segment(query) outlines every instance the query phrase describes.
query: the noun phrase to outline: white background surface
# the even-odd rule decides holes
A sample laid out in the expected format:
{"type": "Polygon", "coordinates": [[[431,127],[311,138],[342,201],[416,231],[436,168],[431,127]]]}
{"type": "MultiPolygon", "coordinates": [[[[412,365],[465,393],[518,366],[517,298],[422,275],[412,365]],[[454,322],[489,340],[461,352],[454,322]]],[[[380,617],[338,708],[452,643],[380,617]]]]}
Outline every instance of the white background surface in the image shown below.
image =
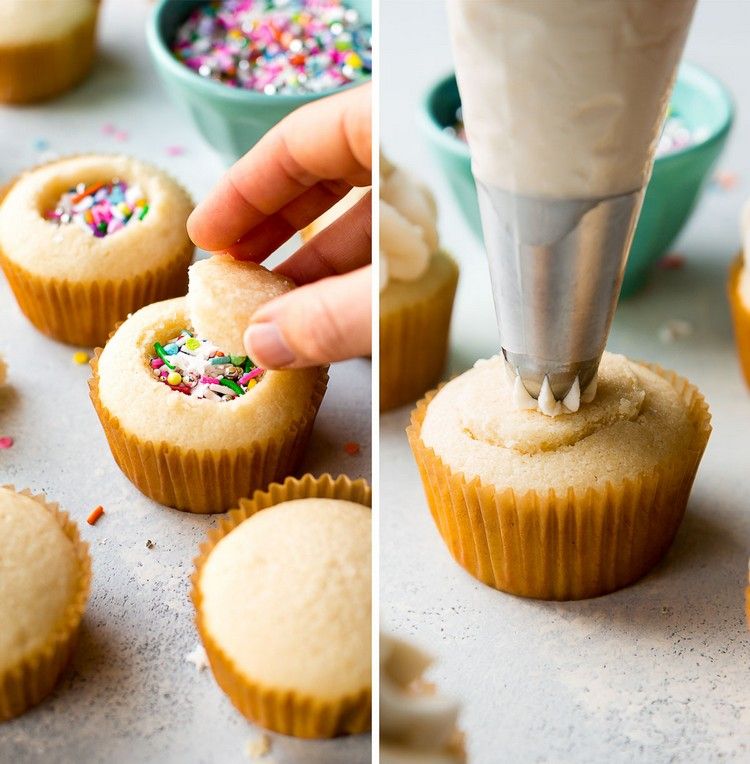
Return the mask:
{"type": "MultiPolygon", "coordinates": [[[[90,544],[94,562],[93,587],[77,653],[54,696],[17,720],[0,726],[0,762],[186,762],[244,762],[246,743],[259,735],[232,707],[207,670],[201,673],[184,658],[197,644],[188,580],[199,543],[217,518],[196,516],[161,507],[140,494],[117,469],[87,395],[88,367],[72,363],[74,349],[54,342],[37,333],[19,312],[4,279],[0,277],[0,352],[10,364],[10,388],[0,390],[0,434],[15,437],[15,447],[0,451],[0,482],[45,492],[77,519],[83,536],[90,544]],[[89,512],[100,503],[107,513],[94,528],[84,524],[89,512]],[[154,540],[156,548],[146,549],[146,539],[154,540]]],[[[223,170],[223,165],[166,97],[156,80],[145,46],[144,23],[150,4],[142,0],[108,0],[103,3],[99,54],[94,75],[75,91],[43,106],[0,109],[0,183],[46,157],[34,144],[43,139],[59,154],[89,151],[123,151],[165,167],[189,189],[196,200],[203,198],[223,170]],[[119,141],[102,131],[107,122],[128,133],[127,140],[119,141]],[[184,156],[170,157],[165,149],[177,145],[185,148],[184,156]]],[[[370,477],[370,363],[360,360],[335,365],[302,471],[370,477]],[[363,447],[359,456],[349,456],[342,448],[347,441],[358,441],[363,447]]],[[[328,742],[310,742],[274,737],[271,755],[264,762],[286,763],[359,764],[371,761],[368,735],[328,742]]]]}
{"type": "MultiPolygon", "coordinates": [[[[750,394],[740,378],[725,295],[726,267],[739,246],[738,211],[750,191],[750,79],[749,75],[750,8],[747,3],[700,0],[686,56],[721,77],[734,92],[739,108],[735,130],[720,166],[740,174],[739,186],[730,192],[710,189],[674,249],[688,256],[684,270],[657,272],[647,290],[618,308],[609,348],[635,357],[656,361],[689,377],[703,390],[712,408],[714,431],[697,479],[684,524],[666,560],[643,581],[614,595],[575,604],[526,601],[499,593],[473,580],[451,559],[430,518],[404,433],[409,417],[408,408],[381,417],[381,592],[385,624],[427,646],[438,658],[430,677],[463,703],[462,721],[472,764],[507,762],[750,762],[750,640],[744,618],[743,593],[750,550],[750,394]],[[660,325],[675,317],[693,323],[694,336],[670,345],[661,344],[657,336],[660,325]]],[[[457,372],[496,352],[498,341],[483,250],[464,222],[437,167],[432,163],[414,115],[425,89],[451,67],[442,3],[385,0],[382,13],[382,140],[390,158],[416,172],[437,192],[443,243],[461,262],[461,279],[453,324],[451,372],[457,372]]]]}

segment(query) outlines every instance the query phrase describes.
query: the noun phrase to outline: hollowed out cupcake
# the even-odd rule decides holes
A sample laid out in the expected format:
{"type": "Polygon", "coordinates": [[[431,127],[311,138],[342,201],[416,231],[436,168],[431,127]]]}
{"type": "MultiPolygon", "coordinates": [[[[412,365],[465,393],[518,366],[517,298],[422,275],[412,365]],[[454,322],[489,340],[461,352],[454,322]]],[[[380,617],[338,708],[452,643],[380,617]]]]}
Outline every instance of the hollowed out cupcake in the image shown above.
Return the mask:
{"type": "Polygon", "coordinates": [[[240,263],[224,255],[192,265],[189,297],[159,302],[140,309],[119,327],[92,363],[91,395],[114,457],[123,472],[142,492],[162,504],[193,512],[222,512],[252,492],[293,473],[301,459],[329,379],[325,368],[277,371],[259,369],[243,352],[242,333],[253,310],[271,297],[293,288],[290,281],[252,263],[240,263]]]}
{"type": "Polygon", "coordinates": [[[371,725],[371,492],[365,481],[306,475],[301,480],[289,479],[240,502],[203,543],[193,577],[192,598],[196,608],[196,621],[215,679],[241,713],[250,720],[276,732],[307,738],[322,738],[366,732],[371,725]]]}
{"type": "Polygon", "coordinates": [[[0,103],[25,103],[45,99],[62,93],[81,81],[90,71],[94,59],[97,18],[100,0],[0,0],[0,103]]]}
{"type": "Polygon", "coordinates": [[[10,184],[0,204],[0,263],[22,311],[39,330],[58,340],[81,346],[103,344],[115,324],[145,304],[186,293],[188,268],[194,249],[187,235],[185,223],[193,205],[185,190],[161,170],[126,156],[84,155],[63,159],[29,170],[10,184]]]}
{"type": "Polygon", "coordinates": [[[12,486],[0,486],[0,630],[0,722],[18,716],[50,693],[67,663],[74,648],[90,587],[91,567],[87,546],[80,540],[76,526],[55,504],[47,503],[43,496],[34,496],[28,491],[16,492],[12,486]]]}
{"type": "Polygon", "coordinates": [[[440,380],[445,365],[452,309],[458,278],[458,267],[451,257],[439,249],[434,198],[427,188],[417,183],[405,172],[392,166],[382,157],[380,196],[380,409],[388,410],[415,400],[440,380]]]}
{"type": "Polygon", "coordinates": [[[537,411],[516,410],[501,358],[480,363],[419,402],[408,432],[433,517],[453,557],[476,578],[506,592],[528,597],[560,600],[593,597],[624,587],[646,574],[666,553],[680,525],[697,468],[710,433],[710,416],[704,398],[693,385],[673,373],[606,353],[601,363],[596,398],[573,413],[550,418],[537,411]]]}

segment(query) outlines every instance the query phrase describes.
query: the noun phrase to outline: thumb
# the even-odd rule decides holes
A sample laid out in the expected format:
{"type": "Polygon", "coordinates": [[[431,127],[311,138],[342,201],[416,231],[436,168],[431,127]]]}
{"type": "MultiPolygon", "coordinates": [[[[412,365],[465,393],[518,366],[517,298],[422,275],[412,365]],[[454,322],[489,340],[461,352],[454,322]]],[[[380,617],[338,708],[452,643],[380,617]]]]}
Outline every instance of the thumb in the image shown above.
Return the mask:
{"type": "Polygon", "coordinates": [[[369,354],[372,346],[371,313],[371,265],[343,275],[327,278],[301,287],[272,300],[257,311],[244,335],[244,342],[247,353],[259,367],[274,369],[307,367],[369,354]]]}

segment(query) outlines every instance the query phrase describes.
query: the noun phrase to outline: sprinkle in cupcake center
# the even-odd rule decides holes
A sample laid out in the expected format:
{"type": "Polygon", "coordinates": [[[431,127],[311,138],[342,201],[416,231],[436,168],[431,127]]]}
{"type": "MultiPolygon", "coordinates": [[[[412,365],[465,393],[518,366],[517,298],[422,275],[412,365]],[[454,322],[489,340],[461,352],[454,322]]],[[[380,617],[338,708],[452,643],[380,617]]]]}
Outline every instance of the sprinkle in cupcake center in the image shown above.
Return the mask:
{"type": "Polygon", "coordinates": [[[154,353],[149,362],[155,378],[174,390],[196,398],[218,401],[228,401],[244,395],[262,380],[265,370],[256,366],[249,357],[228,355],[210,341],[198,338],[184,328],[178,335],[163,345],[159,342],[153,343],[154,353]]]}
{"type": "Polygon", "coordinates": [[[46,211],[44,215],[45,219],[58,225],[76,225],[97,238],[102,238],[120,230],[133,221],[142,221],[149,212],[149,205],[141,188],[137,185],[131,185],[115,177],[111,182],[81,183],[63,193],[53,208],[46,211]]]}
{"type": "Polygon", "coordinates": [[[171,49],[177,59],[203,77],[234,87],[258,91],[268,95],[319,92],[361,80],[371,73],[372,63],[371,26],[363,21],[358,11],[345,5],[339,0],[214,0],[194,10],[178,30],[171,49]]]}

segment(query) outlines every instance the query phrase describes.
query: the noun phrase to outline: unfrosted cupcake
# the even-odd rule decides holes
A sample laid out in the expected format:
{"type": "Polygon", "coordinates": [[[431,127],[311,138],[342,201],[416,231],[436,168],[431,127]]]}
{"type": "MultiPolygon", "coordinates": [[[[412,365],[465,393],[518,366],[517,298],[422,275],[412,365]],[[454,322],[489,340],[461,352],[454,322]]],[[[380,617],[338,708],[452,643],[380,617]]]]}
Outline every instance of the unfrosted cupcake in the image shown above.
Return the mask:
{"type": "Polygon", "coordinates": [[[422,400],[413,414],[408,436],[420,470],[432,516],[451,553],[472,575],[492,586],[520,596],[562,600],[596,596],[627,586],[648,572],[666,553],[682,520],[695,473],[710,433],[710,414],[701,393],[687,381],[656,366],[634,363],[624,357],[605,353],[600,366],[597,396],[575,413],[549,417],[537,411],[516,409],[500,357],[482,362],[422,400]]]}
{"type": "Polygon", "coordinates": [[[371,724],[371,492],[364,481],[306,476],[301,480],[290,479],[242,502],[209,536],[196,563],[192,591],[198,629],[216,679],[238,710],[252,721],[273,731],[305,738],[326,738],[342,734],[367,732],[371,724]]]}
{"type": "Polygon", "coordinates": [[[82,155],[55,161],[25,172],[11,184],[0,204],[0,263],[22,311],[39,330],[56,339],[81,346],[103,344],[116,323],[147,303],[186,293],[188,267],[194,250],[186,231],[186,221],[193,203],[182,187],[160,169],[126,156],[82,155]]]}
{"type": "Polygon", "coordinates": [[[47,503],[43,496],[34,496],[28,491],[16,492],[12,486],[0,486],[0,630],[0,721],[16,717],[50,693],[73,650],[89,591],[91,569],[87,546],[80,540],[76,526],[55,504],[47,503]]]}
{"type": "Polygon", "coordinates": [[[99,0],[0,0],[0,103],[26,103],[55,96],[74,86],[88,74],[93,64],[99,0]]]}
{"type": "Polygon", "coordinates": [[[189,298],[177,298],[148,305],[129,317],[112,336],[103,350],[96,349],[90,394],[118,466],[144,494],[165,505],[193,512],[224,512],[240,499],[294,472],[301,459],[326,388],[327,368],[275,371],[258,368],[242,349],[242,332],[247,325],[245,317],[266,300],[292,288],[291,281],[252,263],[240,263],[223,254],[191,266],[189,298]]]}
{"type": "Polygon", "coordinates": [[[380,643],[380,764],[465,764],[466,758],[463,737],[457,726],[459,706],[455,700],[440,693],[437,688],[424,680],[423,675],[432,662],[429,656],[413,644],[386,634],[381,634],[380,643]]]}
{"type": "Polygon", "coordinates": [[[434,198],[427,188],[417,183],[405,172],[393,166],[381,157],[380,215],[380,409],[387,410],[415,400],[439,381],[445,365],[452,308],[458,279],[458,268],[452,258],[439,249],[434,198]]]}

